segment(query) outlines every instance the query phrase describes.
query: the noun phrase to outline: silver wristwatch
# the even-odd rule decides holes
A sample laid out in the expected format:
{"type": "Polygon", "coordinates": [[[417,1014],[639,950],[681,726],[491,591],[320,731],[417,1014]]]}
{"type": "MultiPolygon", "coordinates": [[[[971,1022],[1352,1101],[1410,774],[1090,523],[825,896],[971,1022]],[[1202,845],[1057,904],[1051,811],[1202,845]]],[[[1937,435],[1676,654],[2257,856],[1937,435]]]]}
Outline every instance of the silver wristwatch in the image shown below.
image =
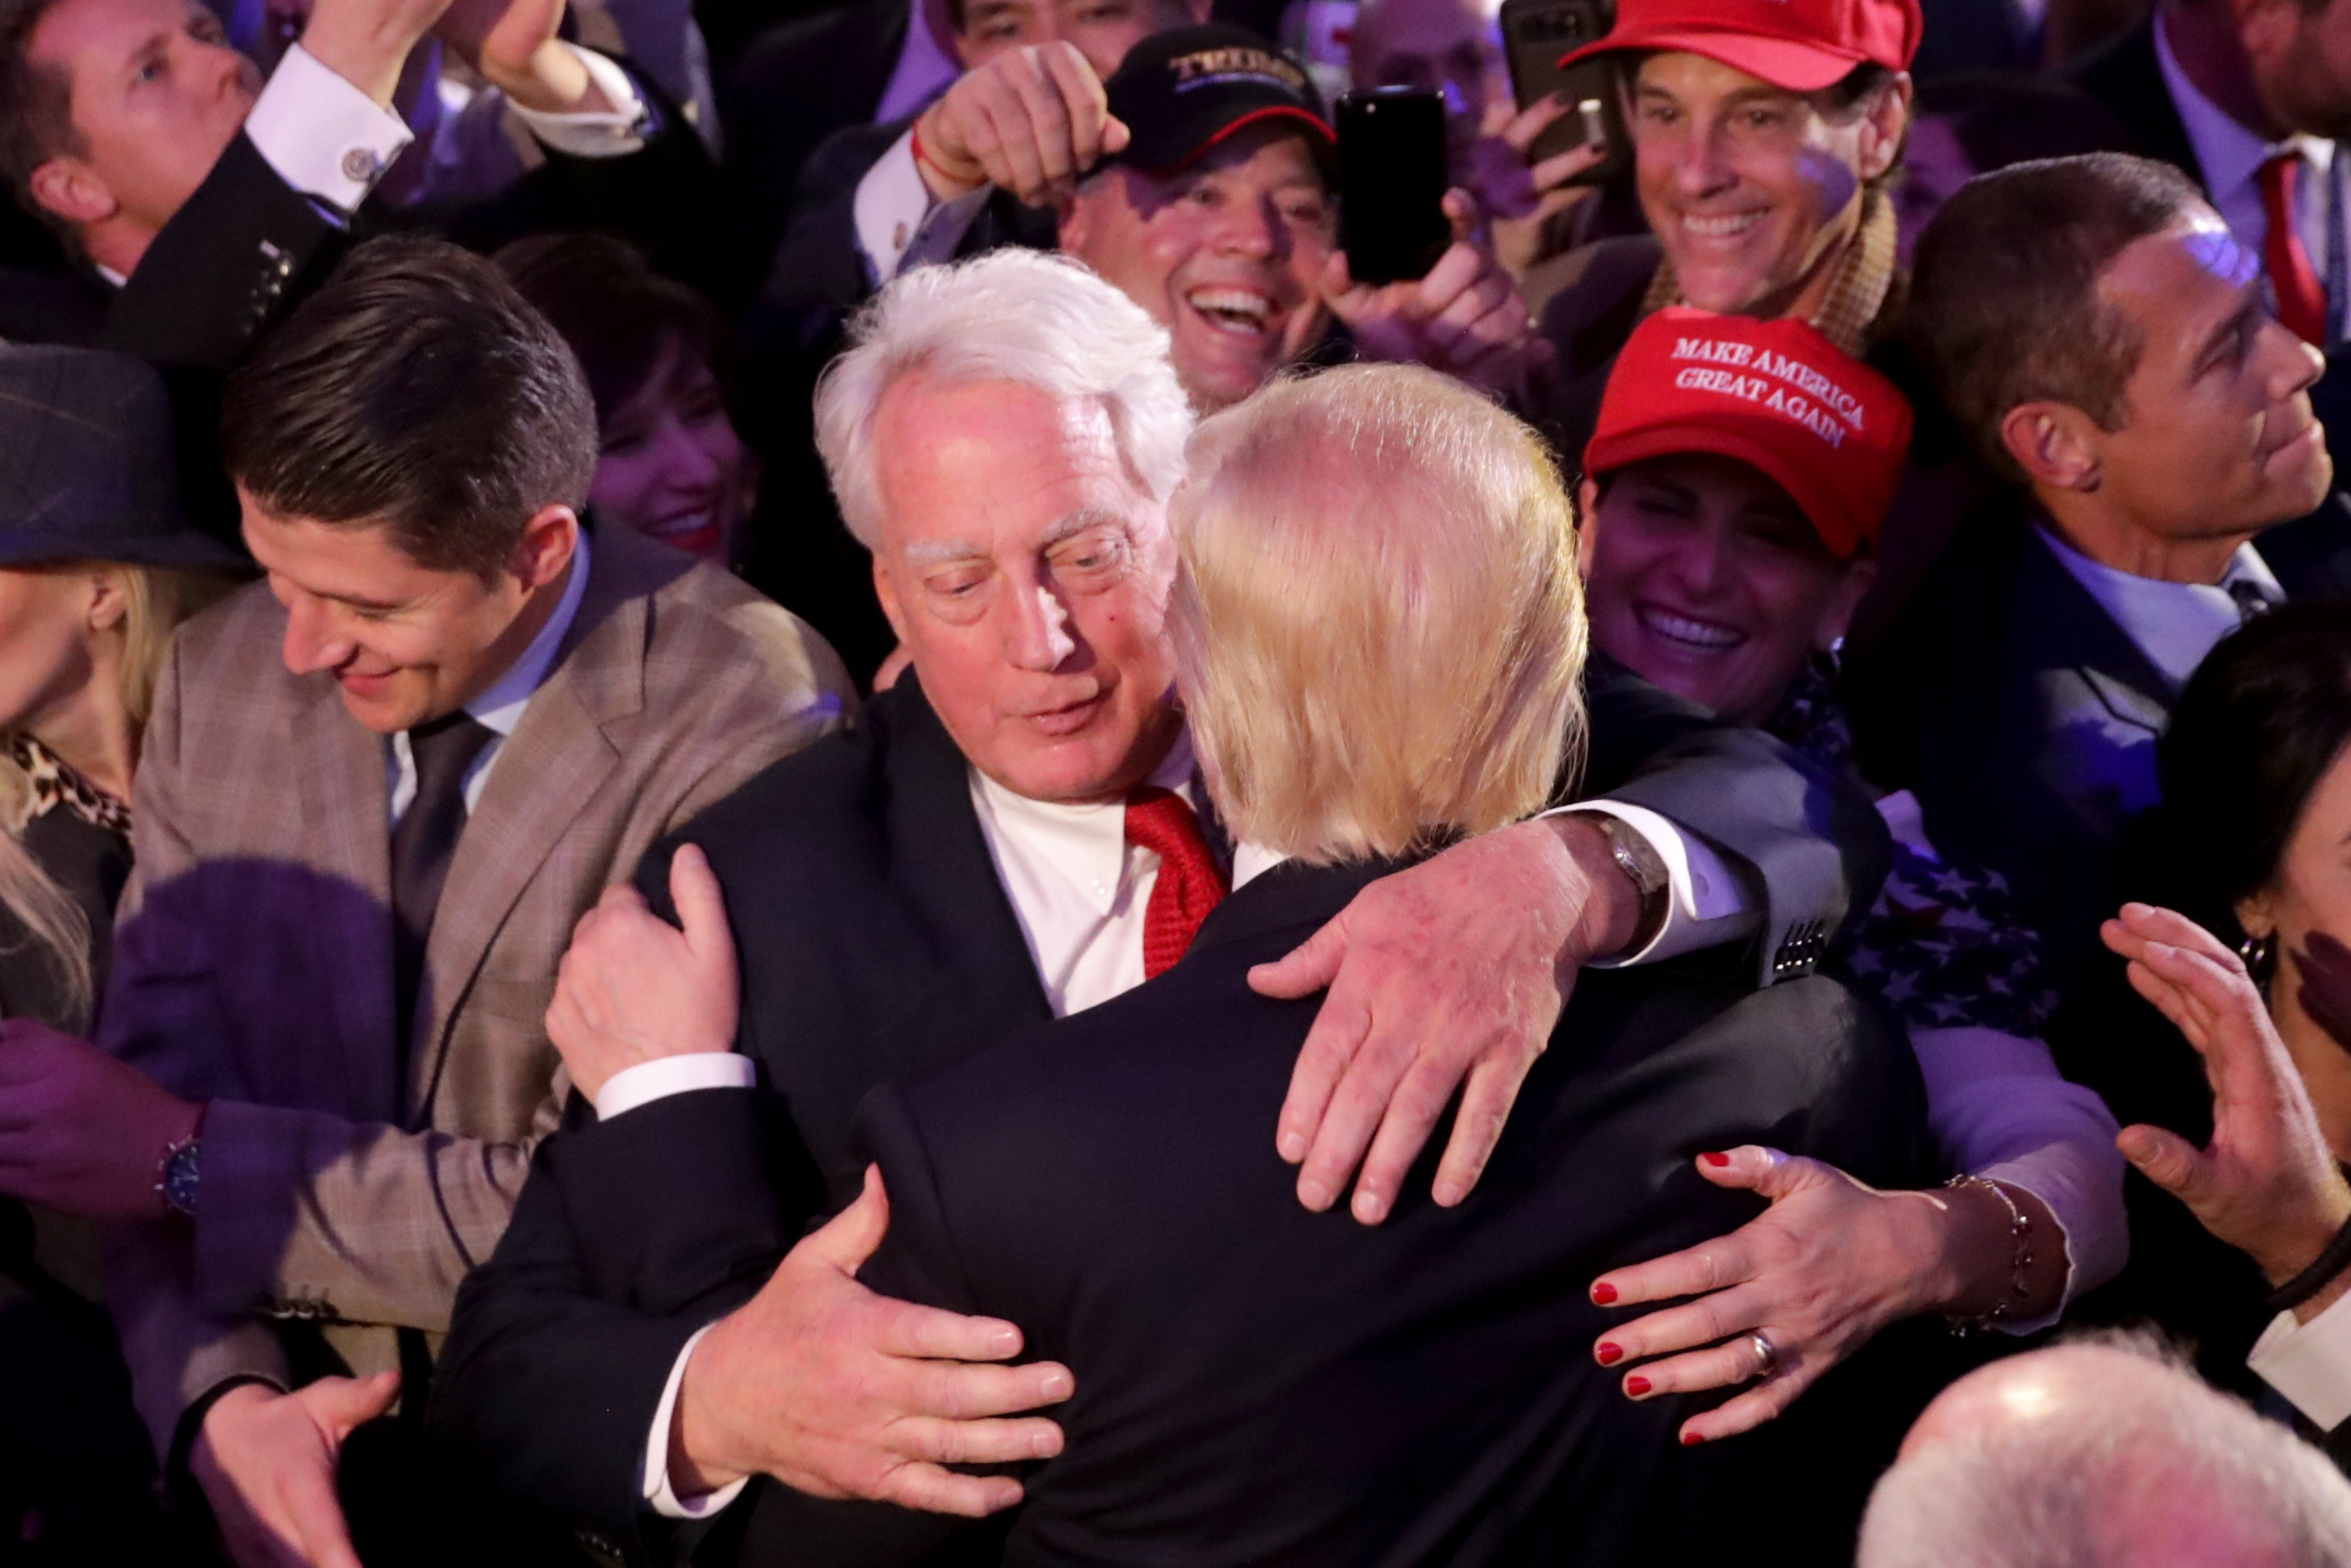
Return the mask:
{"type": "Polygon", "coordinates": [[[1613,861],[1632,883],[1640,900],[1640,912],[1635,931],[1622,951],[1635,954],[1647,946],[1665,924],[1669,907],[1670,884],[1667,866],[1649,841],[1623,820],[1606,812],[1584,810],[1564,813],[1596,827],[1607,845],[1613,861]]]}

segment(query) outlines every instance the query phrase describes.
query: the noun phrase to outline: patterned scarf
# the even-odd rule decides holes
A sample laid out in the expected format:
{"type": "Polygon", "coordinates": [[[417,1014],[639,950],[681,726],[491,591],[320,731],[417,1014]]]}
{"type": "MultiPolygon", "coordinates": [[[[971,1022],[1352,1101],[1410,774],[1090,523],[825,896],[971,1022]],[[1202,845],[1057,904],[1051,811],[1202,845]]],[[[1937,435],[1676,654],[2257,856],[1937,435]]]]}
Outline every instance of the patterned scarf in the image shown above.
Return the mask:
{"type": "Polygon", "coordinates": [[[16,732],[5,738],[11,758],[30,779],[35,795],[31,817],[40,817],[61,806],[87,823],[124,838],[131,836],[132,821],[129,806],[99,788],[28,733],[16,732]]]}
{"type": "MultiPolygon", "coordinates": [[[[1886,321],[1892,317],[1898,285],[1897,224],[1892,203],[1875,192],[1865,194],[1857,235],[1834,264],[1835,271],[1823,306],[1810,322],[1842,350],[1856,358],[1865,357],[1886,321]]],[[[1673,263],[1668,256],[1661,266],[1642,305],[1644,316],[1670,305],[1685,303],[1673,263]]]]}

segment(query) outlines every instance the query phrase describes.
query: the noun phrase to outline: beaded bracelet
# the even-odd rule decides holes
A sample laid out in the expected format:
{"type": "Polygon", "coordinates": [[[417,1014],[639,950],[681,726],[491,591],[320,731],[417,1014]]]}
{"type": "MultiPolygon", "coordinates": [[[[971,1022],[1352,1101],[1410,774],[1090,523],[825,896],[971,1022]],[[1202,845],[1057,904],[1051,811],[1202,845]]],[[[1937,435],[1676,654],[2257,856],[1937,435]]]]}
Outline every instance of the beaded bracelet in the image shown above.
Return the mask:
{"type": "Polygon", "coordinates": [[[1972,1318],[1948,1318],[1952,1335],[1962,1338],[1987,1331],[2010,1315],[2012,1303],[2023,1301],[2029,1289],[2025,1273],[2033,1260],[2031,1241],[2032,1220],[2000,1184],[1973,1173],[1952,1177],[1944,1184],[1948,1191],[1976,1185],[1992,1193],[2009,1214],[2013,1249],[2011,1289],[1987,1311],[1972,1318]]]}
{"type": "Polygon", "coordinates": [[[2347,1221],[2310,1265],[2275,1291],[2268,1298],[2268,1307],[2273,1312],[2291,1312],[2316,1295],[2351,1261],[2351,1221],[2347,1221]]]}

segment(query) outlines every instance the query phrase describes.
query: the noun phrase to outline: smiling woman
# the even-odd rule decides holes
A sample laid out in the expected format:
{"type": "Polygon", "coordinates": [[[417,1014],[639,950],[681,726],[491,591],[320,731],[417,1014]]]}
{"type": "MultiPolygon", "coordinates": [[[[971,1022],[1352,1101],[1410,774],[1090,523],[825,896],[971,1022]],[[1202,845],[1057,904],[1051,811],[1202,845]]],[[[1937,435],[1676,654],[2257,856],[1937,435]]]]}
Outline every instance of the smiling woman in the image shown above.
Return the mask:
{"type": "Polygon", "coordinates": [[[754,466],[729,416],[716,361],[719,336],[716,314],[701,296],[652,271],[641,253],[619,238],[585,234],[538,236],[508,246],[495,259],[523,297],[550,320],[581,362],[596,405],[601,449],[589,498],[597,518],[626,527],[721,566],[738,566],[747,545],[745,531],[756,487],[754,466]]]}
{"type": "MultiPolygon", "coordinates": [[[[2019,1332],[2049,1322],[2064,1301],[2120,1267],[2122,1219],[2113,1121],[2095,1096],[2063,1081],[2036,1037],[2050,1006],[2032,935],[2019,925],[2001,883],[1939,856],[1920,829],[1915,800],[1894,795],[1879,805],[1894,837],[1894,869],[1877,904],[1833,952],[1829,966],[1894,1009],[1907,1023],[1950,1186],[1939,1192],[1875,1192],[1830,1167],[1754,1146],[1705,1155],[1700,1174],[1774,1200],[1767,1215],[1719,1243],[1607,1275],[1593,1288],[1598,1302],[1635,1304],[1712,1290],[1705,1312],[1668,1308],[1614,1332],[1594,1352],[1602,1364],[1667,1356],[1625,1375],[1625,1392],[1637,1399],[1745,1381],[1753,1387],[1683,1426],[1684,1441],[1713,1440],[1770,1418],[1886,1323],[1926,1312],[2019,1332]]],[[[1584,462],[1585,556],[1593,643],[1649,679],[1727,717],[1772,731],[1830,767],[1851,770],[1851,749],[1832,683],[1843,634],[1876,570],[1871,557],[1907,453],[1912,414],[1900,392],[1802,322],[1717,316],[1677,307],[1636,327],[1619,359],[1584,462]]]]}

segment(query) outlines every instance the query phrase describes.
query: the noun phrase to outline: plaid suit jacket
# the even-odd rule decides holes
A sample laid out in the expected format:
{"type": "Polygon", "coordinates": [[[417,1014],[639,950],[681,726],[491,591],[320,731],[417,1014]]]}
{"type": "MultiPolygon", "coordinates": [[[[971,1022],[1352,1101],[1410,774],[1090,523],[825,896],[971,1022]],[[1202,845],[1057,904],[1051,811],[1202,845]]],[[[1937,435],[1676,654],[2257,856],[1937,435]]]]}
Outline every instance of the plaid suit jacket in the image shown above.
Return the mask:
{"type": "Polygon", "coordinates": [[[628,880],[645,848],[765,767],[845,721],[854,691],[829,646],[788,613],[723,574],[622,530],[599,530],[583,601],[556,664],[494,760],[454,857],[430,939],[413,1035],[402,1051],[394,1024],[386,742],[348,716],[331,674],[291,675],[280,657],[287,617],[264,583],[252,586],[183,629],[164,669],[135,788],[137,867],[118,912],[116,965],[102,1013],[99,1044],[185,1096],[206,1100],[199,1218],[124,1227],[110,1239],[109,1291],[140,1405],[163,1452],[189,1405],[230,1376],[256,1375],[290,1386],[329,1349],[359,1374],[398,1365],[396,1328],[423,1329],[436,1346],[461,1279],[503,1233],[537,1141],[555,1126],[569,1084],[541,1022],[573,925],[609,885],[628,880]]]}

